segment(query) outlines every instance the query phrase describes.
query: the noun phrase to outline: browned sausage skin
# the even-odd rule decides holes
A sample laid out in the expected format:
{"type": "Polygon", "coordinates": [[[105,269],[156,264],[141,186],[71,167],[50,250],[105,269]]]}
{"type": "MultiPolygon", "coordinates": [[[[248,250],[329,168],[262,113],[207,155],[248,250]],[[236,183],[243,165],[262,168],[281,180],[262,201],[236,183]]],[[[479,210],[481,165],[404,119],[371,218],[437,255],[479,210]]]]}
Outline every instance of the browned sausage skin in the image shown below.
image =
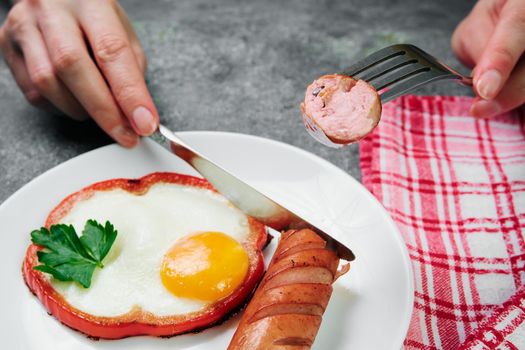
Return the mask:
{"type": "Polygon", "coordinates": [[[322,317],[330,298],[332,291],[332,284],[339,275],[346,272],[345,268],[338,272],[339,259],[335,253],[325,247],[326,242],[314,232],[308,229],[286,231],[282,234],[277,248],[266,273],[245,311],[235,334],[228,348],[229,350],[248,349],[252,350],[273,349],[309,349],[314,341],[321,323],[322,317]]]}

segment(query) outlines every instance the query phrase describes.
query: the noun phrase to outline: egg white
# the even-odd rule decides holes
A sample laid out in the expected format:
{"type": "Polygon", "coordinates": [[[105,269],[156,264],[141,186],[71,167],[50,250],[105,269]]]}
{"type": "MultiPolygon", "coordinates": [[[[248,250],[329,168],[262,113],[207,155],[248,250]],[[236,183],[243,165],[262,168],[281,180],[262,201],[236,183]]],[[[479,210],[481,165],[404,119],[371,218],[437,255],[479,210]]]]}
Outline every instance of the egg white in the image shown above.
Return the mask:
{"type": "Polygon", "coordinates": [[[144,195],[135,195],[120,189],[96,192],[92,197],[77,203],[60,222],[73,225],[79,236],[87,219],[94,219],[103,224],[108,219],[118,231],[118,236],[108,255],[104,260],[104,268],[95,270],[90,288],[84,289],[76,283],[64,283],[51,278],[50,282],[69,304],[80,310],[96,316],[115,317],[126,313],[136,306],[159,316],[184,314],[204,308],[208,303],[174,296],[166,290],[161,281],[160,270],[163,257],[167,251],[179,238],[192,233],[206,231],[219,231],[227,234],[240,243],[246,240],[249,230],[247,217],[221,196],[209,190],[186,186],[165,183],[153,185],[144,195]]]}

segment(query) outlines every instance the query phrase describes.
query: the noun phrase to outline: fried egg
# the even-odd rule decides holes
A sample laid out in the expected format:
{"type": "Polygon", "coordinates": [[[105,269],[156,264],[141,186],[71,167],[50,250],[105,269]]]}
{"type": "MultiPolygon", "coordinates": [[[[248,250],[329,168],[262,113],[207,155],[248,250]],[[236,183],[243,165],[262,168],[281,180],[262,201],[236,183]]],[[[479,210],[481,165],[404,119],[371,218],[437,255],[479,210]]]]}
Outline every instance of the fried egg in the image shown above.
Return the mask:
{"type": "Polygon", "coordinates": [[[121,189],[97,192],[88,199],[78,203],[62,218],[61,222],[73,225],[77,232],[81,232],[86,221],[91,218],[101,222],[110,221],[119,232],[116,242],[104,262],[104,268],[95,271],[90,288],[83,288],[75,283],[66,283],[51,279],[51,284],[73,307],[96,316],[115,316],[123,314],[136,307],[159,316],[187,313],[197,311],[207,304],[225,297],[242,283],[248,268],[248,256],[241,243],[247,239],[249,231],[247,217],[228,203],[225,198],[207,189],[162,183],[154,185],[144,194],[137,195],[121,189]]]}

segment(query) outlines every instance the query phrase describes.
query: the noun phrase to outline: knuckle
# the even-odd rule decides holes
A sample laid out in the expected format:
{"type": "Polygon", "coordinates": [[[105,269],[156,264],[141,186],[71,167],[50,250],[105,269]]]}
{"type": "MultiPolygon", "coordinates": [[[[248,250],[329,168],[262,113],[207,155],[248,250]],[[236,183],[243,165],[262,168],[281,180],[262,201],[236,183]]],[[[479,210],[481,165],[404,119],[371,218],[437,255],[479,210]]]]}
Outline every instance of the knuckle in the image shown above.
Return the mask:
{"type": "Polygon", "coordinates": [[[5,21],[5,25],[10,32],[15,32],[19,30],[24,24],[27,17],[26,9],[22,2],[15,4],[9,12],[5,21]]]}
{"type": "Polygon", "coordinates": [[[113,61],[121,55],[124,51],[128,49],[128,42],[123,38],[117,35],[111,34],[106,34],[97,39],[95,43],[93,48],[94,54],[97,59],[102,62],[109,62],[113,61]]]}
{"type": "Polygon", "coordinates": [[[495,55],[497,55],[498,63],[506,67],[508,67],[512,68],[512,67],[515,63],[517,59],[517,57],[515,57],[515,54],[509,47],[501,45],[499,45],[494,48],[493,53],[495,55]]]}
{"type": "Polygon", "coordinates": [[[57,48],[52,56],[52,63],[58,73],[68,71],[75,66],[81,57],[81,53],[73,48],[63,46],[57,48]]]}
{"type": "Polygon", "coordinates": [[[114,92],[116,100],[119,101],[126,103],[126,101],[130,101],[134,99],[138,96],[139,96],[139,91],[136,87],[136,84],[124,84],[121,86],[114,92]]]}
{"type": "Polygon", "coordinates": [[[33,70],[30,74],[31,76],[31,80],[33,84],[39,91],[43,91],[49,89],[53,82],[55,78],[54,74],[52,69],[44,68],[38,68],[33,70]]]}

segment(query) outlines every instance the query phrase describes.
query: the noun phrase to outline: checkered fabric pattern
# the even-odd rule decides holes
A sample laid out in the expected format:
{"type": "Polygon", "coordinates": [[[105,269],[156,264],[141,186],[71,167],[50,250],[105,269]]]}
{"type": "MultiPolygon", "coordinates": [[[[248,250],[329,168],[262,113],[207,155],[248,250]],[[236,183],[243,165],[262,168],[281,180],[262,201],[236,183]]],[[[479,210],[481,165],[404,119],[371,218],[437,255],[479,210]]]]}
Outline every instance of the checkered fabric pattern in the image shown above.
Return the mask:
{"type": "Polygon", "coordinates": [[[489,349],[525,349],[525,280],[525,113],[518,111],[489,120],[474,119],[467,114],[472,99],[463,97],[427,97],[405,96],[384,106],[382,120],[372,135],[361,142],[361,163],[363,183],[381,201],[396,223],[406,243],[414,271],[415,299],[413,316],[404,345],[406,349],[489,349]]]}

